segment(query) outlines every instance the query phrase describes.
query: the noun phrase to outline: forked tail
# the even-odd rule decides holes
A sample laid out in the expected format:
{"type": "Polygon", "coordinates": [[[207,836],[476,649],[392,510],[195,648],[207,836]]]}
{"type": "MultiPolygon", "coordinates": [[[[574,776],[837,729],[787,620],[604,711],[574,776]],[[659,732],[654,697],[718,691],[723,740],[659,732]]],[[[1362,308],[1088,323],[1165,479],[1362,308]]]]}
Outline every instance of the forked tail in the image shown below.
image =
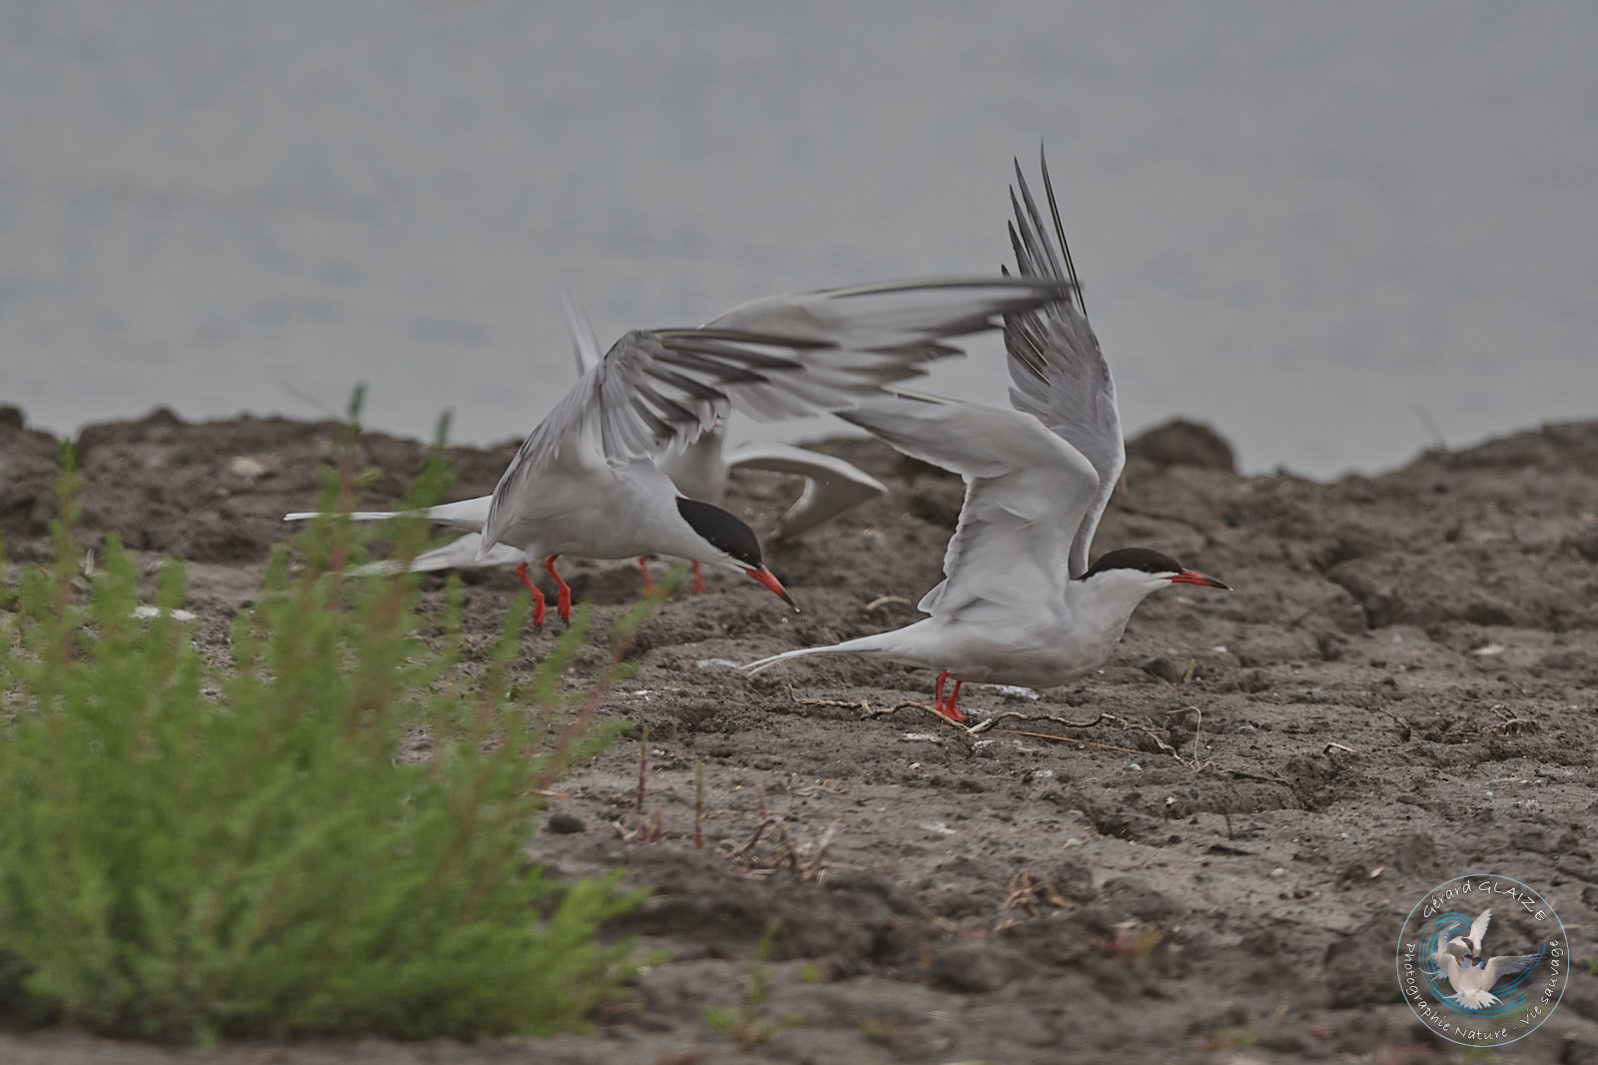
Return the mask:
{"type": "Polygon", "coordinates": [[[885,650],[880,644],[876,636],[867,636],[837,644],[792,650],[769,656],[739,667],[743,671],[753,674],[760,672],[771,666],[786,660],[808,655],[834,653],[855,653],[862,654],[879,653],[885,650]]]}
{"type": "MultiPolygon", "coordinates": [[[[349,519],[360,521],[376,521],[385,520],[397,517],[406,512],[396,511],[359,511],[348,514],[349,519]]],[[[287,513],[283,518],[284,522],[313,520],[325,516],[340,516],[335,512],[325,512],[309,511],[287,513]]],[[[424,512],[413,512],[419,516],[424,512]]]]}
{"type": "MultiPolygon", "coordinates": [[[[408,513],[438,523],[472,531],[480,530],[486,519],[491,496],[483,496],[439,505],[422,510],[409,512],[389,511],[359,511],[348,515],[353,521],[376,521],[387,520],[408,513]]],[[[314,512],[294,512],[284,516],[285,521],[311,520],[324,515],[314,512]]]]}
{"type": "Polygon", "coordinates": [[[1498,996],[1486,990],[1468,989],[1460,991],[1452,997],[1460,1004],[1471,1009],[1483,1009],[1496,1005],[1500,1001],[1498,996]]]}

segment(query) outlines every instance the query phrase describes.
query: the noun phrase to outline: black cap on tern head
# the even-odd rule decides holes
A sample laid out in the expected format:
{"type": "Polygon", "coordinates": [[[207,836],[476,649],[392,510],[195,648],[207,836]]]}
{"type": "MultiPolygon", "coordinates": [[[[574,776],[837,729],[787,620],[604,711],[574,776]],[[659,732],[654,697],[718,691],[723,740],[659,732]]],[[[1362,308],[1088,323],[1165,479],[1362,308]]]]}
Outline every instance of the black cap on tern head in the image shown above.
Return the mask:
{"type": "Polygon", "coordinates": [[[680,514],[695,532],[713,546],[747,567],[758,569],[763,567],[761,548],[754,532],[747,524],[720,507],[684,497],[677,497],[676,502],[680,514]]]}
{"type": "Polygon", "coordinates": [[[1184,567],[1175,560],[1159,552],[1142,548],[1123,548],[1110,551],[1099,557],[1083,575],[1081,579],[1086,579],[1098,573],[1113,569],[1131,569],[1154,575],[1174,575],[1183,572],[1184,567]]]}
{"type": "Polygon", "coordinates": [[[1159,552],[1143,548],[1124,548],[1108,552],[1099,558],[1079,579],[1086,580],[1097,574],[1112,570],[1129,570],[1144,573],[1154,577],[1166,577],[1174,584],[1192,584],[1230,590],[1229,586],[1218,580],[1193,570],[1188,570],[1175,560],[1159,552]]]}

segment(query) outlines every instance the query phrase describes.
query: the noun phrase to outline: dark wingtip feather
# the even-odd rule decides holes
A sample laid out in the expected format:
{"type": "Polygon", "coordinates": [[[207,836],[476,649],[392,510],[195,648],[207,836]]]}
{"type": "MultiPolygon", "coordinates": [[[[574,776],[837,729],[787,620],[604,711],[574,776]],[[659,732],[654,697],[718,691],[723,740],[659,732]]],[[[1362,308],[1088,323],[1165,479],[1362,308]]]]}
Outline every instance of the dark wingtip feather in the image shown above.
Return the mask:
{"type": "Polygon", "coordinates": [[[1084,318],[1087,317],[1085,302],[1061,219],[1047,166],[1046,155],[1042,142],[1040,140],[1040,166],[1047,198],[1061,250],[1078,307],[1084,318]]]}

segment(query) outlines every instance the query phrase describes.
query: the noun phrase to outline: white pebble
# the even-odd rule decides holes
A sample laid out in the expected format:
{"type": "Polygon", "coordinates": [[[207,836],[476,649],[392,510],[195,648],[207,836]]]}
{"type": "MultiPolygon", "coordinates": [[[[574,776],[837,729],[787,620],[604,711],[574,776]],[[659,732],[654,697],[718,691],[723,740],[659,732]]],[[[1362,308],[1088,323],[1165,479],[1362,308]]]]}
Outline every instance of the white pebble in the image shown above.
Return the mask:
{"type": "Polygon", "coordinates": [[[237,456],[229,464],[229,471],[234,475],[249,480],[255,480],[265,475],[267,467],[261,460],[248,456],[237,456]]]}

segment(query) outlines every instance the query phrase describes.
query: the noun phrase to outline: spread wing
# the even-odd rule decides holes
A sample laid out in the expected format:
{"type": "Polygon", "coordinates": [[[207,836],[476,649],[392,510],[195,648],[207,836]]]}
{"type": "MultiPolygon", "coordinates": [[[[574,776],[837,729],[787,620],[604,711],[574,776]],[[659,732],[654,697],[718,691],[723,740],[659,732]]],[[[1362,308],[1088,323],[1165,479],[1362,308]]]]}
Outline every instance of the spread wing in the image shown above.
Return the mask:
{"type": "Polygon", "coordinates": [[[1473,952],[1479,955],[1481,953],[1485,935],[1490,923],[1492,911],[1491,908],[1485,910],[1475,918],[1470,929],[1469,938],[1473,952]]]}
{"type": "Polygon", "coordinates": [[[1535,967],[1541,959],[1540,955],[1499,956],[1491,958],[1486,965],[1482,985],[1483,989],[1491,989],[1500,979],[1535,967]]]}
{"type": "Polygon", "coordinates": [[[946,340],[997,326],[999,318],[1064,298],[1068,286],[1055,279],[974,277],[910,281],[769,298],[744,305],[700,328],[630,331],[584,374],[525,441],[499,482],[484,530],[484,546],[493,546],[513,522],[521,500],[532,494],[528,486],[552,463],[586,468],[652,459],[673,443],[691,439],[736,408],[764,421],[851,408],[885,386],[918,374],[928,360],[958,353],[946,340]]]}
{"type": "Polygon", "coordinates": [[[839,415],[880,437],[905,454],[962,475],[967,489],[956,530],[944,555],[944,580],[924,597],[918,608],[935,616],[950,617],[994,605],[1008,613],[1046,608],[1061,599],[1072,538],[1098,485],[1097,473],[1083,456],[1031,414],[909,393],[899,393],[895,399],[839,415]]]}
{"type": "Polygon", "coordinates": [[[1041,169],[1053,226],[1046,227],[1017,161],[1015,166],[1019,196],[1012,190],[1013,223],[1009,232],[1021,277],[1068,281],[1077,298],[1006,316],[1004,335],[1011,378],[1010,399],[1016,409],[1033,415],[1090,461],[1099,481],[1079,529],[1075,530],[1069,558],[1070,577],[1078,577],[1087,570],[1092,538],[1124,464],[1125,453],[1112,376],[1088,321],[1045,162],[1041,169]]]}
{"type": "Polygon", "coordinates": [[[776,535],[778,539],[794,540],[868,500],[887,493],[886,487],[879,481],[842,459],[802,448],[771,442],[742,444],[729,455],[730,465],[801,476],[806,479],[801,495],[779,520],[776,535]]]}

